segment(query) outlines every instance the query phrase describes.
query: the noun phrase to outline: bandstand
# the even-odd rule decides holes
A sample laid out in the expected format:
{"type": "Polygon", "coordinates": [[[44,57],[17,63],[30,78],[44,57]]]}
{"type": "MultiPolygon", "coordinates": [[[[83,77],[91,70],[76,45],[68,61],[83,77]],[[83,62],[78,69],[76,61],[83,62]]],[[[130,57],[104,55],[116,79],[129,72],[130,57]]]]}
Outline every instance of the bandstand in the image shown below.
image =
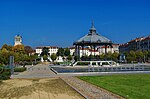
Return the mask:
{"type": "MultiPolygon", "coordinates": [[[[89,33],[81,38],[72,44],[75,46],[75,56],[77,57],[77,61],[80,61],[80,49],[82,49],[82,52],[85,47],[89,47],[90,50],[94,50],[94,58],[95,56],[95,52],[97,47],[101,46],[105,46],[105,55],[107,52],[107,48],[109,45],[112,49],[112,41],[105,37],[101,35],[100,35],[96,32],[96,28],[94,26],[94,22],[92,22],[92,26],[89,31],[89,33]]],[[[92,53],[91,51],[91,55],[92,57],[92,53]]]]}

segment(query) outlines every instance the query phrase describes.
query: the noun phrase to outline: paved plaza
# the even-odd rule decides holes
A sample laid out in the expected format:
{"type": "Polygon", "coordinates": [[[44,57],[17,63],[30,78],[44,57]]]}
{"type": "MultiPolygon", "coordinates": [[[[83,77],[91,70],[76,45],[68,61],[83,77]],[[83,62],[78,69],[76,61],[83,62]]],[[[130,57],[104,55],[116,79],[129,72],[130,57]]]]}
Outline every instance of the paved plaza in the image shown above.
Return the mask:
{"type": "Polygon", "coordinates": [[[50,69],[48,65],[36,65],[34,66],[28,66],[27,71],[24,72],[17,75],[13,75],[10,77],[15,78],[35,78],[33,79],[38,78],[50,78],[48,77],[55,78],[53,77],[58,78],[58,77],[60,78],[74,89],[79,93],[86,98],[91,99],[95,99],[93,98],[98,99],[100,98],[107,99],[105,98],[110,99],[123,98],[119,96],[102,89],[98,87],[92,85],[75,77],[72,76],[74,75],[62,75],[58,74],[58,75],[56,74],[52,71],[50,69]]]}
{"type": "Polygon", "coordinates": [[[48,65],[38,64],[40,65],[28,66],[27,65],[27,70],[24,72],[20,73],[17,75],[12,75],[11,78],[42,78],[55,77],[59,77],[52,71],[51,71],[48,65]]]}

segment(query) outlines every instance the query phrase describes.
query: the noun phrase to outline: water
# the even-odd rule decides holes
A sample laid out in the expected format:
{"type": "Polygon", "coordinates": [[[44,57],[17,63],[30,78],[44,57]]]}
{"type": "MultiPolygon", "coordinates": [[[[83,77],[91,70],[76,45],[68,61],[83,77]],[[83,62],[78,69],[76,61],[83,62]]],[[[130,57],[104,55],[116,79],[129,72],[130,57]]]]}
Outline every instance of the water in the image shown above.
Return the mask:
{"type": "Polygon", "coordinates": [[[150,66],[142,65],[138,66],[123,66],[109,67],[93,67],[95,68],[91,67],[90,68],[86,66],[87,67],[82,66],[84,67],[73,67],[69,66],[71,67],[61,66],[52,66],[51,68],[58,72],[59,73],[73,73],[88,72],[111,72],[126,71],[150,71],[150,66]]]}

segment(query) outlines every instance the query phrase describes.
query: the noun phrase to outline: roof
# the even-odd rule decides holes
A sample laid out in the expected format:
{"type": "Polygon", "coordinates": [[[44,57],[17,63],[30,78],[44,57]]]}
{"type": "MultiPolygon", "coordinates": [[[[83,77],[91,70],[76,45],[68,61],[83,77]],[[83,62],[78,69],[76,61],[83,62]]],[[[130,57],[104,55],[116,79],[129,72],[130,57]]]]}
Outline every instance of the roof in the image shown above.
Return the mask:
{"type": "Polygon", "coordinates": [[[53,46],[39,46],[41,47],[36,47],[36,49],[43,49],[44,47],[49,48],[54,48],[55,49],[59,47],[53,46]]]}
{"type": "Polygon", "coordinates": [[[93,23],[92,22],[92,27],[90,29],[88,34],[84,36],[74,43],[74,44],[81,43],[103,43],[101,44],[106,43],[112,43],[111,40],[110,40],[107,38],[101,35],[100,35],[96,32],[96,28],[95,28],[93,23]]]}
{"type": "Polygon", "coordinates": [[[150,40],[150,36],[147,37],[142,40],[150,40]]]}

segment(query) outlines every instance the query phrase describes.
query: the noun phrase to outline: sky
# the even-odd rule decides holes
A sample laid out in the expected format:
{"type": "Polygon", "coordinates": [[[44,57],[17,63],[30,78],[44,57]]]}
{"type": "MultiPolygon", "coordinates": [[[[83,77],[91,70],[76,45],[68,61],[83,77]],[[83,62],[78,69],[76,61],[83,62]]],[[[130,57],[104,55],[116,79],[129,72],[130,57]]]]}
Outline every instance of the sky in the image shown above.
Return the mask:
{"type": "Polygon", "coordinates": [[[72,46],[73,42],[78,40],[83,36],[87,34],[91,26],[93,20],[98,33],[110,39],[114,43],[119,43],[119,44],[127,42],[137,37],[148,36],[150,35],[150,0],[0,0],[0,48],[4,44],[14,45],[14,36],[18,35],[18,34],[22,36],[24,45],[28,45],[34,48],[38,46],[49,46],[68,47],[72,46]]]}

